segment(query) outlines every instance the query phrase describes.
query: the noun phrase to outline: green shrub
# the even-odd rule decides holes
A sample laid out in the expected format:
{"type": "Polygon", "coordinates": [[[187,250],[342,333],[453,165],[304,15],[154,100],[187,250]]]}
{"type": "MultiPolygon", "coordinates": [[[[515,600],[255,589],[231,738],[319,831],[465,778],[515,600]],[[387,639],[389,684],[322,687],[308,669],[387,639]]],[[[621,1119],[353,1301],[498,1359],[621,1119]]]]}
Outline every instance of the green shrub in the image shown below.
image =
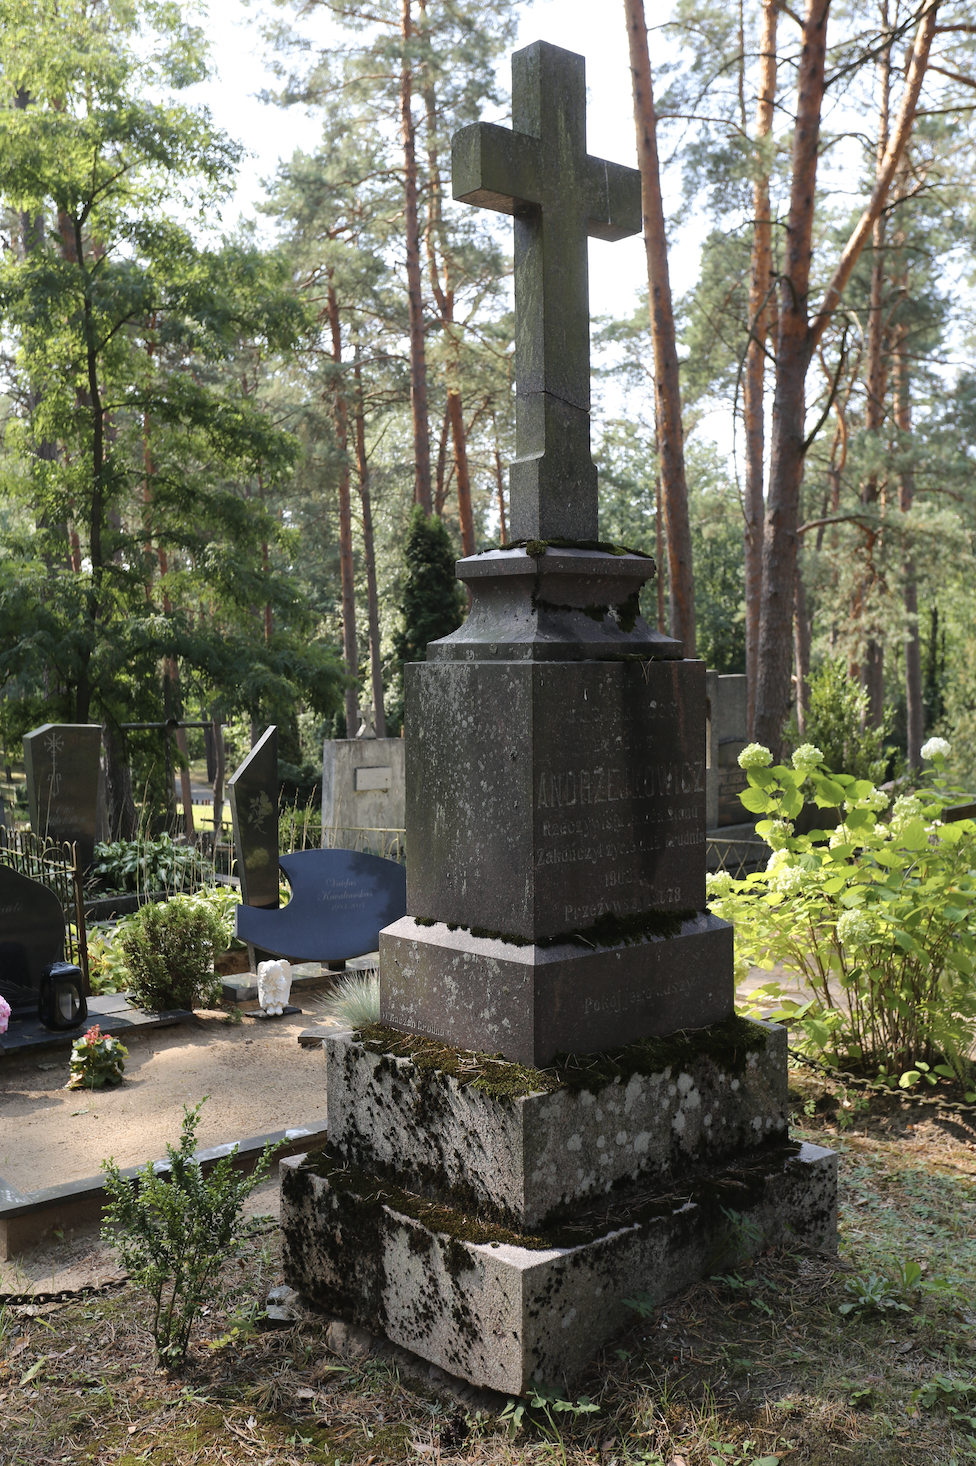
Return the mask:
{"type": "Polygon", "coordinates": [[[710,910],[735,925],[737,975],[741,978],[752,965],[771,970],[777,963],[800,980],[810,997],[789,996],[780,982],[770,981],[750,997],[747,1012],[779,1003],[777,1016],[788,1020],[801,1045],[828,1060],[904,1088],[958,1077],[972,1090],[970,1057],[976,1035],[976,824],[971,821],[943,824],[939,814],[953,799],[943,773],[948,744],[932,739],[923,752],[935,762],[917,794],[896,799],[887,821],[878,820],[890,800],[870,782],[823,769],[821,750],[804,744],[793,754],[793,767],[772,766],[769,751],[753,743],[739,757],[750,784],[740,798],[748,811],[768,816],[756,828],[774,849],[767,869],[737,881],[724,872],[709,877],[710,910]],[[795,836],[793,822],[810,797],[819,808],[843,808],[844,820],[836,829],[795,836]]]}
{"type": "Polygon", "coordinates": [[[205,1177],[195,1157],[195,1135],[204,1099],[191,1110],[185,1108],[179,1147],[167,1146],[170,1174],[158,1173],[149,1162],[133,1180],[122,1175],[112,1158],[102,1163],[108,1200],[103,1237],[116,1246],[131,1277],[148,1291],[153,1301],[152,1331],[160,1361],[177,1359],[185,1355],[193,1322],[201,1307],[221,1297],[220,1267],[238,1252],[250,1226],[242,1216],[242,1201],[265,1179],[278,1146],[266,1146],[253,1172],[248,1176],[234,1169],[235,1150],[219,1160],[205,1177]]]}
{"type": "Polygon", "coordinates": [[[869,696],[862,684],[850,677],[846,661],[840,658],[827,658],[808,678],[809,700],[804,737],[800,738],[794,714],[783,732],[790,746],[806,743],[819,747],[822,753],[822,763],[829,769],[846,771],[855,778],[878,784],[886,779],[890,761],[896,750],[887,743],[891,730],[892,714],[888,709],[881,729],[866,725],[869,696]]]}
{"type": "Polygon", "coordinates": [[[137,1005],[149,1011],[192,1007],[218,1001],[221,991],[220,981],[213,971],[214,958],[226,947],[226,925],[207,901],[198,897],[176,897],[160,903],[148,903],[129,921],[117,940],[128,974],[128,990],[137,1005]]]}
{"type": "Polygon", "coordinates": [[[128,1055],[128,1051],[120,1040],[109,1034],[102,1034],[99,1025],[94,1025],[80,1038],[73,1042],[70,1066],[69,1089],[100,1088],[107,1084],[118,1084],[124,1080],[124,1062],[128,1055]]]}

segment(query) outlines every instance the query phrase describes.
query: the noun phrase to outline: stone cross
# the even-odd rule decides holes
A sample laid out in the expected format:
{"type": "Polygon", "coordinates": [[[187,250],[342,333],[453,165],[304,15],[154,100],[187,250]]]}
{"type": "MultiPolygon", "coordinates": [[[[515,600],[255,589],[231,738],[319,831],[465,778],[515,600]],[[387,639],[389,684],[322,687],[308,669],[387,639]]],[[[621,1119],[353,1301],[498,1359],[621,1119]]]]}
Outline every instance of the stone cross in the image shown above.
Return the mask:
{"type": "Polygon", "coordinates": [[[613,241],[641,232],[641,179],[637,170],[589,156],[586,151],[584,57],[540,41],[512,55],[512,130],[481,122],[456,132],[452,146],[453,193],[456,200],[514,215],[515,310],[516,454],[510,473],[512,538],[594,540],[598,533],[597,473],[591,459],[589,432],[590,388],[587,235],[613,241]]]}

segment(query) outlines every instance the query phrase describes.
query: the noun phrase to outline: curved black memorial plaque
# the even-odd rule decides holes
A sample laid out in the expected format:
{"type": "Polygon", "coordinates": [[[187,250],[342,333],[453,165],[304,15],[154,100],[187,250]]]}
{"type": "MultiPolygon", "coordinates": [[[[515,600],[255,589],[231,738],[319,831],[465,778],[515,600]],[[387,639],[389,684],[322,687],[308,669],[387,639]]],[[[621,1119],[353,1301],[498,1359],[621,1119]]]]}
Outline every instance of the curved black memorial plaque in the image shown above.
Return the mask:
{"type": "Polygon", "coordinates": [[[291,885],[292,895],[286,907],[276,911],[241,905],[236,910],[237,936],[263,950],[295,962],[345,960],[376,949],[380,930],[406,915],[406,874],[403,866],[377,856],[345,850],[307,850],[280,857],[280,867],[291,885]]]}
{"type": "Polygon", "coordinates": [[[63,912],[57,896],[45,886],[4,865],[0,865],[0,993],[14,1008],[37,1005],[43,969],[63,956],[65,926],[63,912]]]}

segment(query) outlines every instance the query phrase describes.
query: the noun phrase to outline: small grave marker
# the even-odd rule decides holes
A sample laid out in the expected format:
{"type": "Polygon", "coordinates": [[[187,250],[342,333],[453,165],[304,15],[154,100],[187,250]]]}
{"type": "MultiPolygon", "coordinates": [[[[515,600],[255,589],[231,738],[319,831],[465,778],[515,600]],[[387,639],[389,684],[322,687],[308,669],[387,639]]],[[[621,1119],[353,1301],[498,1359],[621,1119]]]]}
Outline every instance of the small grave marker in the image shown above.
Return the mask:
{"type": "Polygon", "coordinates": [[[35,834],[59,841],[77,843],[80,864],[86,869],[92,863],[98,815],[101,727],[93,724],[45,724],[24,735],[23,742],[31,826],[35,834]]]}

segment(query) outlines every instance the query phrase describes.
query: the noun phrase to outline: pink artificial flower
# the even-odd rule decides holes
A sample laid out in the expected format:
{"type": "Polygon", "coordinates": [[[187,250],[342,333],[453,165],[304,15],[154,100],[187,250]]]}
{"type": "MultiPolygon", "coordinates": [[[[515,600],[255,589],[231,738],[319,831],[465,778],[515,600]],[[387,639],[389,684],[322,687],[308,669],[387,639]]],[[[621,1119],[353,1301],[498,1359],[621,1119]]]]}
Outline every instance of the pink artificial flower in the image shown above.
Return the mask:
{"type": "Polygon", "coordinates": [[[8,1002],[0,995],[0,1034],[6,1033],[11,1013],[11,1008],[8,1002]]]}

